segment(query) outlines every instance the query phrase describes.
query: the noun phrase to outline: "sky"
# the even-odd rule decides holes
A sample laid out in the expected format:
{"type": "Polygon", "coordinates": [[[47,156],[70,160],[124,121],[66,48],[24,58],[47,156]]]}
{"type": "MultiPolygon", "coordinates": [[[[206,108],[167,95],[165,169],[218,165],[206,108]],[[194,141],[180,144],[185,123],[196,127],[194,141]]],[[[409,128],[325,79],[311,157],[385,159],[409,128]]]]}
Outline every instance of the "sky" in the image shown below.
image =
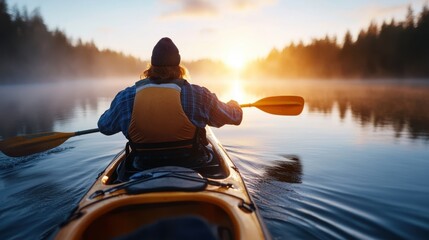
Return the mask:
{"type": "Polygon", "coordinates": [[[303,41],[305,43],[315,38],[321,38],[326,35],[337,36],[340,42],[348,29],[355,37],[359,30],[368,26],[371,21],[380,23],[384,20],[389,21],[393,18],[400,20],[404,19],[408,5],[412,7],[415,13],[419,13],[422,7],[428,0],[297,0],[164,0],[153,1],[133,0],[122,1],[118,0],[76,0],[70,1],[48,0],[5,0],[11,9],[15,4],[20,9],[25,6],[30,13],[37,7],[50,30],[59,29],[63,31],[73,40],[93,41],[101,49],[107,48],[135,56],[145,60],[150,59],[152,48],[161,37],[170,37],[177,45],[183,60],[194,60],[208,58],[225,61],[237,65],[266,55],[274,48],[281,49],[293,42],[303,41]]]}

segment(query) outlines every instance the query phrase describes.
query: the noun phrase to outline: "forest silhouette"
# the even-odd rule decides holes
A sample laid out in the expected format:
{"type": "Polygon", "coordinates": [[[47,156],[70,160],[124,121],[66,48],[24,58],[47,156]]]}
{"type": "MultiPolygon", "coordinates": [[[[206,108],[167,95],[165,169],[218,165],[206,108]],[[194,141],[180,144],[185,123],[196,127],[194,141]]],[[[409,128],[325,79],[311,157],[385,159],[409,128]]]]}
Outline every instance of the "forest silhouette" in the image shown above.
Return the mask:
{"type": "MultiPolygon", "coordinates": [[[[388,23],[384,21],[380,26],[374,23],[370,24],[367,29],[361,30],[355,41],[349,31],[347,32],[342,43],[338,43],[336,37],[327,36],[322,39],[314,39],[310,44],[292,43],[281,50],[274,49],[264,58],[256,60],[249,64],[243,73],[247,77],[269,76],[283,79],[288,78],[340,78],[344,79],[355,78],[429,78],[429,8],[425,5],[421,12],[415,16],[410,6],[404,21],[397,21],[393,19],[388,23]]],[[[138,76],[147,65],[145,61],[123,53],[110,50],[101,50],[92,42],[83,42],[78,39],[75,44],[61,30],[50,31],[45,24],[42,17],[37,9],[29,14],[26,9],[20,10],[16,7],[10,12],[5,0],[0,0],[0,83],[66,79],[95,78],[130,75],[138,76]]],[[[222,62],[205,59],[194,62],[184,62],[185,66],[193,73],[203,73],[213,75],[229,74],[231,70],[222,62]]]]}
{"type": "Polygon", "coordinates": [[[429,10],[426,4],[416,17],[413,11],[409,6],[405,20],[398,22],[393,19],[388,23],[384,21],[380,26],[373,22],[367,28],[360,31],[355,41],[350,32],[346,32],[342,44],[338,43],[336,37],[327,36],[322,39],[315,39],[310,43],[306,45],[301,42],[297,44],[292,43],[281,50],[273,49],[266,58],[256,60],[247,68],[246,76],[269,76],[283,78],[372,78],[429,78],[429,10]]]}
{"type": "MultiPolygon", "coordinates": [[[[129,55],[107,49],[102,51],[92,42],[84,42],[79,39],[74,44],[62,30],[49,31],[38,9],[33,10],[30,14],[25,8],[21,10],[15,6],[10,13],[6,0],[0,0],[0,83],[15,82],[53,81],[63,79],[99,78],[117,76],[139,76],[147,65],[147,62],[129,55]]],[[[183,63],[191,70],[197,72],[208,71],[212,74],[224,73],[229,71],[223,63],[206,59],[183,63]]]]}

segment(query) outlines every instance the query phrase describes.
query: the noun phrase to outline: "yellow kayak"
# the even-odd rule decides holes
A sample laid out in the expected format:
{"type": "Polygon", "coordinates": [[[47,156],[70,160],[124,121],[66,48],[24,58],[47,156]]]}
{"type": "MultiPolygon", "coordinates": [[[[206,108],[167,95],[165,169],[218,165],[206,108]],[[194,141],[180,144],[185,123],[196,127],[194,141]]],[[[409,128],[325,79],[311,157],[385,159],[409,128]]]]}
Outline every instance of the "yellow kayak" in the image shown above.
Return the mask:
{"type": "Polygon", "coordinates": [[[118,165],[125,159],[124,151],[118,154],[100,176],[82,199],[77,208],[62,225],[56,235],[56,239],[247,239],[270,239],[269,235],[265,228],[257,209],[248,192],[241,176],[237,169],[211,130],[207,127],[207,139],[218,161],[203,171],[198,171],[187,168],[170,166],[156,168],[139,172],[126,183],[115,183],[118,165]]]}

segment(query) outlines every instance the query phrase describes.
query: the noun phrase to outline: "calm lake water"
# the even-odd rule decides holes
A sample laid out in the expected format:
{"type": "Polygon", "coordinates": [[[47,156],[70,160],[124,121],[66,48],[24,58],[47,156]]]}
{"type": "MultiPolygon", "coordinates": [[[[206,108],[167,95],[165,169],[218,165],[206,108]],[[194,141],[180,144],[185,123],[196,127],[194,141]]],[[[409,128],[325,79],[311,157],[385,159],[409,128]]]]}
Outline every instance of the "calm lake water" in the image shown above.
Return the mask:
{"type": "MultiPolygon", "coordinates": [[[[299,116],[290,117],[269,115],[256,109],[245,109],[243,123],[239,126],[228,126],[213,130],[239,168],[273,238],[284,239],[428,239],[429,232],[429,81],[321,81],[298,81],[266,80],[256,83],[233,78],[229,81],[209,80],[201,81],[195,76],[195,82],[205,85],[226,101],[233,98],[242,103],[252,102],[262,97],[276,95],[299,95],[305,97],[306,103],[303,113],[299,116]]],[[[43,153],[21,158],[10,158],[0,153],[0,239],[42,239],[65,218],[92,184],[95,178],[124,146],[125,138],[119,134],[110,137],[98,133],[72,138],[59,147],[43,153]]],[[[0,138],[47,131],[74,131],[95,128],[98,118],[108,107],[112,99],[119,90],[135,81],[131,78],[108,81],[73,81],[64,83],[48,84],[0,85],[0,138]]]]}

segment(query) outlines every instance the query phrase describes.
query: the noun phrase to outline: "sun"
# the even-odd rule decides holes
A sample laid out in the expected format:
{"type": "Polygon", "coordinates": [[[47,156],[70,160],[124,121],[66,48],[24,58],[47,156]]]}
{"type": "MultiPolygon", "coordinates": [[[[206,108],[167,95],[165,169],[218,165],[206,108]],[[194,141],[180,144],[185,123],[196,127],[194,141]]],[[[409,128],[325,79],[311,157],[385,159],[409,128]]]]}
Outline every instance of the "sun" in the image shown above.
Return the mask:
{"type": "Polygon", "coordinates": [[[238,52],[231,52],[226,56],[225,61],[226,64],[233,69],[238,71],[243,69],[246,63],[246,60],[243,54],[241,54],[238,52]]]}

